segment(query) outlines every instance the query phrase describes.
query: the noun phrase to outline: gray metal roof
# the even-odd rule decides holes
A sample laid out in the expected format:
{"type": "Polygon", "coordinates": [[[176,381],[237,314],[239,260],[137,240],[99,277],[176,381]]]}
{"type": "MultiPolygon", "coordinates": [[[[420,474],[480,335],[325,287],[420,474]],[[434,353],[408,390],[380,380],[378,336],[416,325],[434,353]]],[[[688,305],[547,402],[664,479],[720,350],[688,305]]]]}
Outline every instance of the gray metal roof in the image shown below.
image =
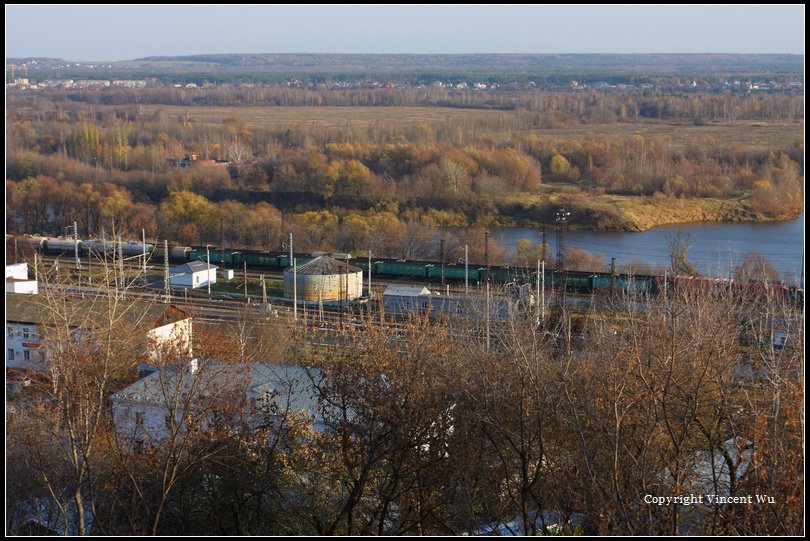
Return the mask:
{"type": "Polygon", "coordinates": [[[170,274],[174,275],[178,274],[199,272],[203,272],[210,268],[211,269],[217,269],[218,267],[214,265],[209,265],[205,262],[201,261],[192,261],[170,269],[170,274]]]}
{"type": "Polygon", "coordinates": [[[112,400],[119,400],[152,403],[157,406],[168,403],[172,396],[189,393],[198,398],[210,398],[220,396],[225,400],[243,397],[251,392],[259,396],[269,391],[273,393],[274,399],[280,410],[299,411],[304,413],[315,422],[322,422],[319,407],[319,392],[313,380],[320,380],[323,376],[319,370],[301,367],[254,363],[239,363],[208,360],[198,360],[196,371],[190,372],[188,363],[169,366],[158,370],[113,395],[112,400]]]}
{"type": "Polygon", "coordinates": [[[409,297],[428,296],[432,294],[427,287],[421,286],[416,286],[397,284],[390,284],[386,289],[383,296],[402,296],[409,297]]]}
{"type": "Polygon", "coordinates": [[[69,328],[102,328],[110,326],[112,319],[118,325],[133,327],[144,325],[150,326],[158,322],[165,323],[168,316],[177,319],[166,312],[171,308],[177,317],[187,317],[186,313],[174,306],[168,304],[117,300],[111,297],[91,297],[82,299],[70,297],[6,293],[6,321],[11,322],[47,325],[67,324],[69,328]]]}
{"type": "MultiPolygon", "coordinates": [[[[346,263],[325,255],[316,258],[304,264],[297,267],[296,272],[300,275],[326,275],[345,274],[347,271],[347,267],[346,263]]],[[[349,265],[348,266],[348,272],[352,273],[363,272],[360,268],[349,265]]],[[[291,268],[284,271],[287,272],[292,272],[291,268]]]]}

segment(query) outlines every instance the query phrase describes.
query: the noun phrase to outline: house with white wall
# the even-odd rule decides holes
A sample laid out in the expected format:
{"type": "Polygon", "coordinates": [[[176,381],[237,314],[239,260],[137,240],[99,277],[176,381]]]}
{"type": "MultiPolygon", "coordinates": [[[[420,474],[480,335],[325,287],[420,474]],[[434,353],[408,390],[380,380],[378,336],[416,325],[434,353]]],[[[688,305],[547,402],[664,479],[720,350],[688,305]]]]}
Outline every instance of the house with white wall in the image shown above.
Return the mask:
{"type": "Polygon", "coordinates": [[[216,269],[219,267],[200,261],[192,261],[170,269],[170,285],[175,288],[192,289],[202,287],[207,287],[209,282],[212,284],[216,283],[216,269]]]}
{"type": "Polygon", "coordinates": [[[28,278],[28,267],[27,263],[21,263],[6,266],[6,275],[5,279],[6,285],[6,293],[34,294],[38,294],[38,285],[36,281],[28,278]]]}
{"type": "Polygon", "coordinates": [[[6,294],[6,368],[41,370],[46,367],[48,337],[54,333],[54,328],[66,326],[75,339],[90,339],[95,331],[109,329],[111,318],[116,318],[115,329],[140,335],[142,341],[141,350],[146,353],[152,362],[159,362],[167,352],[190,354],[192,345],[192,319],[187,313],[173,305],[132,301],[116,301],[113,305],[107,297],[81,299],[72,297],[58,298],[45,298],[39,295],[6,294]]]}
{"type": "Polygon", "coordinates": [[[303,416],[312,423],[316,430],[323,430],[319,394],[313,379],[321,377],[320,372],[301,367],[254,363],[237,363],[193,358],[182,362],[159,368],[147,376],[111,396],[115,429],[119,437],[128,442],[135,452],[170,438],[180,439],[186,436],[192,424],[204,430],[224,427],[212,423],[230,423],[243,427],[253,427],[283,424],[292,416],[303,416]]]}

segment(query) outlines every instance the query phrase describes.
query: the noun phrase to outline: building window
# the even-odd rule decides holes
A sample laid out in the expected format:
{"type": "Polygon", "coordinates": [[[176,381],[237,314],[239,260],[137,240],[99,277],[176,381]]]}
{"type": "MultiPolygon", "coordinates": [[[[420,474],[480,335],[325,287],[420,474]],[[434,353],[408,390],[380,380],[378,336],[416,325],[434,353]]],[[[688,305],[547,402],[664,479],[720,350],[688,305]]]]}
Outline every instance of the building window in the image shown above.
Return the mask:
{"type": "Polygon", "coordinates": [[[144,422],[144,412],[136,412],[135,415],[135,424],[140,427],[143,426],[144,422]]]}
{"type": "Polygon", "coordinates": [[[28,339],[29,337],[29,330],[26,328],[24,328],[23,331],[23,337],[24,339],[28,339]]]}
{"type": "Polygon", "coordinates": [[[277,394],[274,390],[269,390],[262,393],[260,404],[261,410],[266,413],[278,413],[278,407],[275,401],[275,398],[277,394]]]}
{"type": "Polygon", "coordinates": [[[133,445],[133,450],[134,454],[138,455],[142,453],[144,444],[143,440],[134,440],[133,445]]]}
{"type": "Polygon", "coordinates": [[[15,350],[11,348],[9,348],[8,351],[8,358],[6,358],[10,361],[13,361],[15,358],[15,350]]]}
{"type": "Polygon", "coordinates": [[[30,351],[28,350],[23,350],[24,354],[24,360],[26,361],[30,361],[30,351]]]}

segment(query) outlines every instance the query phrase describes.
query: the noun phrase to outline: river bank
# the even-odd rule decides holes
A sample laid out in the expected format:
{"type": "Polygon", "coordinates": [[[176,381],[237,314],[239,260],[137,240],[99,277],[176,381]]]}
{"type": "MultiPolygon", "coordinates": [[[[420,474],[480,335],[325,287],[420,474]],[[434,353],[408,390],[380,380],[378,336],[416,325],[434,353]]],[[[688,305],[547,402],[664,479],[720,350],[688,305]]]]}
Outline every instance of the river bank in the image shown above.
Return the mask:
{"type": "Polygon", "coordinates": [[[748,222],[761,223],[794,220],[804,211],[800,206],[777,214],[771,215],[756,210],[747,196],[731,199],[709,198],[679,198],[660,195],[652,196],[626,196],[587,194],[580,192],[527,196],[522,201],[514,200],[501,206],[494,226],[540,227],[544,223],[549,225],[556,223],[556,215],[560,208],[570,212],[568,219],[570,229],[588,230],[610,232],[641,232],[660,226],[699,223],[741,223],[748,222]]]}

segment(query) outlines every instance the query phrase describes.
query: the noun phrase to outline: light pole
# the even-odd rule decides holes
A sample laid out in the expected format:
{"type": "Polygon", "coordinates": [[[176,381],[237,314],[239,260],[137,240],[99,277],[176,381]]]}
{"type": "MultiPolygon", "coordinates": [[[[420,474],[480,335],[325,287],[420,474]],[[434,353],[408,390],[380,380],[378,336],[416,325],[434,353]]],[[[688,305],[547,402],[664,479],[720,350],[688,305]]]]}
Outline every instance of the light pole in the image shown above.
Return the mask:
{"type": "Polygon", "coordinates": [[[556,214],[556,221],[558,225],[557,242],[557,267],[562,273],[562,303],[561,307],[564,317],[566,313],[567,272],[565,270],[565,232],[568,219],[570,212],[564,209],[560,209],[556,214]]]}
{"type": "Polygon", "coordinates": [[[206,245],[206,257],[207,267],[206,271],[207,273],[206,278],[208,295],[210,296],[211,292],[210,267],[210,245],[206,245]]]}
{"type": "Polygon", "coordinates": [[[568,219],[570,215],[570,211],[566,211],[565,209],[560,209],[556,214],[556,221],[558,225],[557,240],[557,269],[564,269],[565,245],[565,232],[568,219]]]}

